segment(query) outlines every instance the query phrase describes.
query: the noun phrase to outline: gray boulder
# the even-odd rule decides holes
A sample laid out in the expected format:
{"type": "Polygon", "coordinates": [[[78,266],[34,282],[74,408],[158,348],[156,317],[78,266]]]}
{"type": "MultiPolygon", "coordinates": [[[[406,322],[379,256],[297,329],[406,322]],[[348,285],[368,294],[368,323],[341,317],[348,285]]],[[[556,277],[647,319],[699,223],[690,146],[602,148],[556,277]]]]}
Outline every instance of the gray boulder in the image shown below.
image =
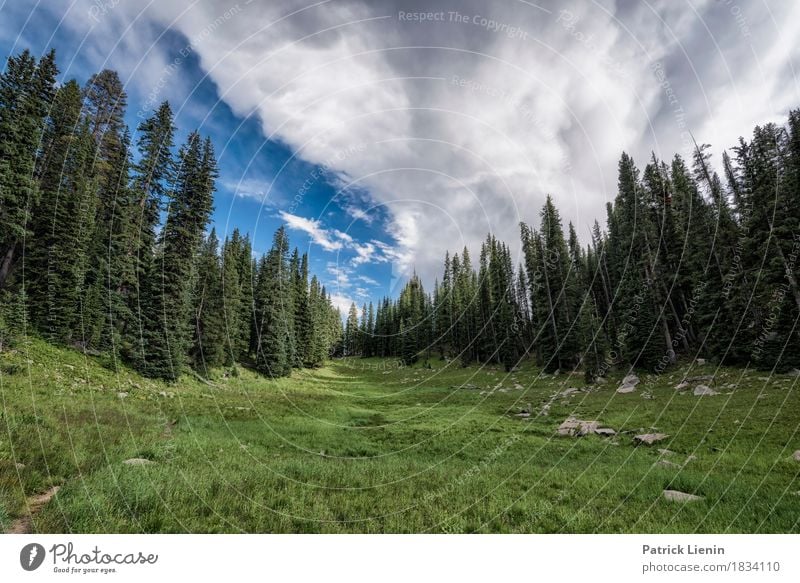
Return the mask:
{"type": "Polygon", "coordinates": [[[669,434],[657,433],[650,433],[646,434],[642,434],[634,436],[634,441],[638,444],[644,444],[651,445],[656,442],[661,441],[669,437],[669,434]]]}
{"type": "Polygon", "coordinates": [[[664,490],[663,493],[664,498],[670,501],[679,502],[694,502],[698,501],[703,500],[703,497],[674,490],[664,490]]]}

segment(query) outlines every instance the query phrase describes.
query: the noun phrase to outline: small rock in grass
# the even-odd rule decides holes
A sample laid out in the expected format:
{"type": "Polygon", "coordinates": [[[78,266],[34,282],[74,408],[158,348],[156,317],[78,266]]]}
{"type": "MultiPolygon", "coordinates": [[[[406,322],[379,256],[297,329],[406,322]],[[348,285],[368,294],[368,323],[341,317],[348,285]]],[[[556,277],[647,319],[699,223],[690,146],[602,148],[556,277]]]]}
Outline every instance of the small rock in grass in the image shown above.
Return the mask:
{"type": "Polygon", "coordinates": [[[605,378],[601,377],[597,377],[594,379],[594,383],[598,385],[603,385],[607,384],[607,380],[605,378]]]}
{"type": "Polygon", "coordinates": [[[680,469],[683,467],[679,464],[666,460],[662,459],[657,461],[654,465],[657,465],[663,467],[675,469],[680,469]]]}
{"type": "Polygon", "coordinates": [[[25,469],[26,465],[24,463],[16,462],[15,465],[16,469],[20,470],[25,469]]]}
{"type": "Polygon", "coordinates": [[[674,490],[664,490],[663,493],[664,498],[670,501],[681,502],[691,502],[700,501],[704,497],[695,495],[674,490]]]}
{"type": "Polygon", "coordinates": [[[611,428],[602,427],[596,429],[595,432],[597,435],[606,436],[611,436],[616,435],[616,431],[615,430],[611,428]]]}
{"type": "Polygon", "coordinates": [[[798,450],[793,453],[793,459],[796,461],[800,461],[800,450],[798,450]]]}
{"type": "Polygon", "coordinates": [[[641,434],[634,437],[634,442],[650,445],[656,442],[661,441],[669,437],[669,435],[661,433],[650,433],[646,434],[641,434]]]}
{"type": "Polygon", "coordinates": [[[635,392],[636,388],[635,385],[624,385],[620,387],[619,387],[616,392],[622,394],[627,394],[635,392]]]}
{"type": "Polygon", "coordinates": [[[690,386],[689,383],[684,381],[680,383],[674,387],[677,390],[682,390],[686,389],[690,386]]]}
{"type": "Polygon", "coordinates": [[[631,375],[627,375],[622,381],[622,384],[625,385],[627,384],[635,386],[639,384],[640,380],[638,376],[634,374],[629,374],[631,375]]]}
{"type": "Polygon", "coordinates": [[[709,396],[718,395],[718,392],[705,385],[699,385],[694,389],[693,394],[696,396],[709,396]]]}
{"type": "Polygon", "coordinates": [[[120,399],[124,399],[128,397],[130,393],[126,392],[119,392],[118,391],[117,396],[120,399]]]}
{"type": "Polygon", "coordinates": [[[657,450],[661,455],[673,455],[676,453],[668,449],[662,448],[661,448],[657,450]]]}
{"type": "Polygon", "coordinates": [[[697,358],[696,361],[697,365],[702,366],[706,364],[706,359],[701,358],[697,358]]]}
{"type": "Polygon", "coordinates": [[[558,428],[559,435],[566,436],[584,436],[595,432],[598,427],[597,421],[586,421],[577,419],[573,417],[568,417],[558,428]]]}
{"type": "Polygon", "coordinates": [[[579,389],[574,387],[570,387],[562,392],[561,395],[562,397],[566,397],[577,393],[581,391],[579,389]]]}
{"type": "Polygon", "coordinates": [[[143,458],[133,458],[122,461],[124,464],[134,466],[139,466],[152,465],[157,463],[151,460],[143,458]]]}
{"type": "Polygon", "coordinates": [[[800,377],[800,369],[795,368],[793,369],[786,374],[791,377],[800,377]]]}
{"type": "Polygon", "coordinates": [[[530,413],[526,412],[522,412],[518,413],[514,416],[521,418],[528,418],[530,417],[530,413]]]}

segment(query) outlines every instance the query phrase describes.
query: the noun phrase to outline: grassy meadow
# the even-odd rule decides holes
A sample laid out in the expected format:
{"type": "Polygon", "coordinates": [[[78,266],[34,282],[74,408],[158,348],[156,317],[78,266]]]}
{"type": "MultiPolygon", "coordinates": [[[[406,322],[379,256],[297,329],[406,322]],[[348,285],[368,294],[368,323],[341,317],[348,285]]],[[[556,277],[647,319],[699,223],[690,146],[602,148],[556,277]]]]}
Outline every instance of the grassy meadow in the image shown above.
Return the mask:
{"type": "Polygon", "coordinates": [[[469,368],[434,360],[431,367],[398,368],[392,360],[340,359],[316,370],[295,372],[290,378],[268,381],[243,368],[234,375],[220,371],[208,382],[188,376],[173,385],[147,380],[124,368],[114,372],[102,361],[34,339],[0,355],[0,526],[5,531],[26,512],[26,499],[59,485],[58,493],[32,517],[31,531],[88,533],[275,532],[494,532],[545,533],[600,532],[800,532],[800,463],[792,455],[800,449],[798,377],[686,364],[656,377],[643,374],[635,393],[616,393],[623,371],[609,376],[606,384],[586,388],[581,375],[546,375],[530,364],[508,375],[500,367],[469,368]],[[559,437],[557,427],[569,416],[595,421],[618,432],[612,436],[559,437]],[[715,396],[699,396],[673,388],[686,376],[714,375],[715,396]],[[665,488],[703,496],[691,504],[665,500],[665,488]],[[635,445],[634,434],[657,432],[670,435],[654,445],[635,445]],[[563,397],[562,393],[572,387],[582,390],[563,397]],[[530,409],[530,417],[516,415],[530,409]]]}

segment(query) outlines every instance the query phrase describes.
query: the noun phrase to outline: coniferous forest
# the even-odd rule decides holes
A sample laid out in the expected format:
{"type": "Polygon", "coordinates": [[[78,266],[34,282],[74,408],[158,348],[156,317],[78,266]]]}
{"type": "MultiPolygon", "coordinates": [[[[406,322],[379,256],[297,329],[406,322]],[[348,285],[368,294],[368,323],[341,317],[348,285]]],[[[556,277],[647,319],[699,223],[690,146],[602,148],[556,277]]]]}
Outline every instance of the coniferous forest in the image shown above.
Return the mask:
{"type": "Polygon", "coordinates": [[[528,358],[549,371],[582,370],[588,382],[616,367],[630,366],[661,373],[682,357],[702,356],[724,363],[784,371],[799,367],[800,265],[800,109],[791,112],[785,126],[766,124],[721,155],[722,177],[714,169],[708,144],[696,144],[690,158],[650,159],[641,171],[625,152],[619,160],[617,199],[607,205],[607,225],[594,224],[589,245],[582,244],[573,224],[564,225],[549,195],[538,217],[520,224],[521,254],[515,267],[510,245],[489,234],[474,259],[467,248],[445,256],[443,273],[430,292],[414,274],[397,297],[351,309],[343,321],[324,286],[309,270],[307,255],[292,249],[284,226],[276,231],[270,251],[256,259],[249,238],[236,230],[222,241],[209,227],[217,174],[213,144],[194,130],[176,147],[172,107],[165,101],[132,132],[124,123],[127,97],[117,73],[108,69],[93,75],[82,88],[75,80],[58,85],[55,52],[36,58],[27,51],[11,58],[0,80],[0,284],[2,299],[0,342],[8,346],[23,331],[34,331],[49,340],[129,364],[145,376],[173,380],[189,369],[203,375],[208,369],[243,363],[270,377],[287,376],[293,368],[316,367],[332,356],[397,357],[407,365],[436,356],[463,363],[498,363],[510,370],[528,358]]]}
{"type": "Polygon", "coordinates": [[[0,344],[8,345],[23,332],[36,332],[50,341],[106,357],[112,365],[125,362],[147,377],[173,380],[189,369],[204,375],[211,368],[247,363],[266,376],[284,376],[293,368],[318,366],[339,347],[342,321],[324,286],[313,275],[309,282],[308,257],[291,250],[285,227],[275,233],[272,247],[264,256],[254,259],[250,238],[236,230],[222,242],[213,229],[208,233],[217,173],[212,142],[194,131],[176,148],[172,107],[165,101],[131,133],[124,123],[127,97],[117,73],[108,69],[93,75],[83,87],[73,80],[58,86],[54,50],[38,59],[26,51],[11,58],[0,80],[0,344]]]}

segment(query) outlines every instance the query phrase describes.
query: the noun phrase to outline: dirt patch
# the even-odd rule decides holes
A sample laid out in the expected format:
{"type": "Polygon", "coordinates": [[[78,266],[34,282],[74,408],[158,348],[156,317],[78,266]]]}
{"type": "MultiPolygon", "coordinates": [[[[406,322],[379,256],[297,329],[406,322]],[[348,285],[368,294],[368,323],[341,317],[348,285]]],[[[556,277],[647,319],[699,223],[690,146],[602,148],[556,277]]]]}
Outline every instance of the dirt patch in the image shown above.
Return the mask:
{"type": "Polygon", "coordinates": [[[27,499],[27,510],[24,516],[14,521],[8,531],[9,534],[29,534],[32,532],[33,518],[55,495],[59,490],[61,486],[54,486],[44,493],[32,496],[27,499]]]}

